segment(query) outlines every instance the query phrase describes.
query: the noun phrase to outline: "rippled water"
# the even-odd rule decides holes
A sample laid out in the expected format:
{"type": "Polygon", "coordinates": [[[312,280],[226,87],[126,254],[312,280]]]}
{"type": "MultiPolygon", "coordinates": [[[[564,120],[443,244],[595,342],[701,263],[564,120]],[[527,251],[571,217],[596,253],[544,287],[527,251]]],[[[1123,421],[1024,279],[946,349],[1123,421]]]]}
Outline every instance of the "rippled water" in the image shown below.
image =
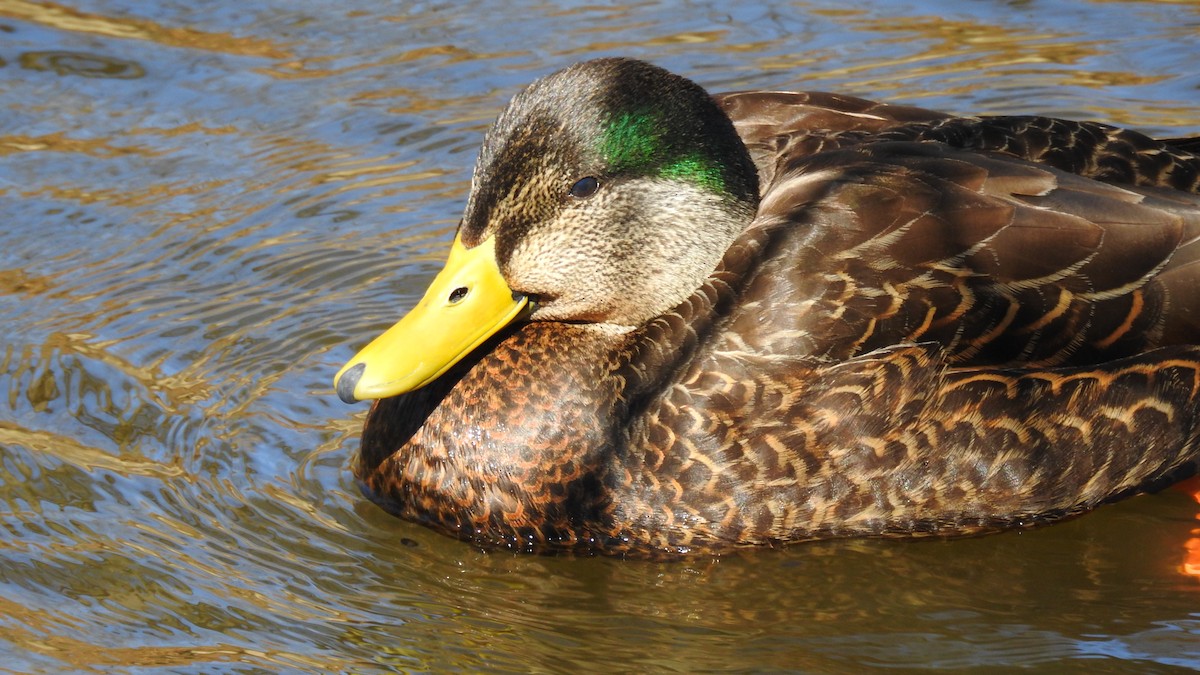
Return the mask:
{"type": "Polygon", "coordinates": [[[840,672],[1026,666],[1047,672],[1116,672],[1200,669],[1200,583],[1181,572],[1198,507],[1183,491],[1138,498],[1061,526],[950,543],[843,542],[672,564],[524,557],[482,552],[390,518],[359,496],[347,469],[365,409],[343,406],[332,394],[329,377],[354,350],[413,303],[439,263],[460,212],[480,134],[510,95],[533,77],[582,58],[620,53],[651,59],[717,90],[758,87],[831,89],[959,112],[1035,112],[1101,119],[1171,136],[1200,133],[1200,7],[1192,3],[1051,1],[938,3],[805,2],[774,8],[713,2],[509,4],[507,10],[451,4],[361,1],[185,2],[0,0],[0,488],[0,672],[360,672],[485,667],[508,670],[781,670],[840,672]]]}

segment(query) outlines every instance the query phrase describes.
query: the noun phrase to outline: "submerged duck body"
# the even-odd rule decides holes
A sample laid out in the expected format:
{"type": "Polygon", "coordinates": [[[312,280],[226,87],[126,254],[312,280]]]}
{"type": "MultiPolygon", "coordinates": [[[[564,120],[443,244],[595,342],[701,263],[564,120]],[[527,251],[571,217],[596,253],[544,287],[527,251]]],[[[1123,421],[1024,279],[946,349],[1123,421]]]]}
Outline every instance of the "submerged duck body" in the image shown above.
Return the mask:
{"type": "Polygon", "coordinates": [[[960,535],[1052,522],[1195,473],[1200,406],[1200,163],[1193,138],[1161,141],[1103,125],[1028,117],[968,118],[826,94],[749,91],[711,97],[693,83],[640,61],[603,58],[542,78],[516,97],[489,133],[477,163],[470,198],[446,267],[413,313],[351,360],[336,379],[342,399],[378,398],[368,416],[355,471],[367,495],[391,512],[478,544],[521,550],[665,556],[838,537],[960,535]]]}

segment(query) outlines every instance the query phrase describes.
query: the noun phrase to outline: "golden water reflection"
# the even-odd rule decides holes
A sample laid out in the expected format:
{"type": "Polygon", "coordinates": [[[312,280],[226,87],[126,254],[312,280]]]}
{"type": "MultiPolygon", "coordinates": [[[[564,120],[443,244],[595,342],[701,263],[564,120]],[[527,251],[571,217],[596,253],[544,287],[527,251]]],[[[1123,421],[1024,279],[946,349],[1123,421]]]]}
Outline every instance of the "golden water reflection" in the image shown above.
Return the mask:
{"type": "Polygon", "coordinates": [[[86,33],[115,38],[145,40],[168,46],[217,51],[229,54],[285,59],[289,57],[288,51],[267,41],[236,37],[227,34],[203,32],[187,28],[169,27],[150,20],[108,16],[80,11],[72,7],[56,3],[24,0],[0,0],[0,16],[32,22],[64,31],[86,33]]]}

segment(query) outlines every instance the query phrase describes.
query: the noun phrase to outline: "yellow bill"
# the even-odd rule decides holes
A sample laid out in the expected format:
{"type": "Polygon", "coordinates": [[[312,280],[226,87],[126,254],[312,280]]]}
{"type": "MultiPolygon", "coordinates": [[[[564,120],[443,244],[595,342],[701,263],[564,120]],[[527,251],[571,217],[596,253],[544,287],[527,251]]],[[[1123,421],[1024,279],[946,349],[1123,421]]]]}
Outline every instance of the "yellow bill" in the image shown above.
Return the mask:
{"type": "Polygon", "coordinates": [[[519,316],[528,303],[528,298],[513,292],[501,275],[495,257],[495,241],[491,236],[472,249],[466,249],[457,235],[446,263],[416,307],[398,322],[356,354],[335,376],[335,386],[340,398],[347,402],[390,397],[417,389],[434,381],[475,348],[519,316]]]}

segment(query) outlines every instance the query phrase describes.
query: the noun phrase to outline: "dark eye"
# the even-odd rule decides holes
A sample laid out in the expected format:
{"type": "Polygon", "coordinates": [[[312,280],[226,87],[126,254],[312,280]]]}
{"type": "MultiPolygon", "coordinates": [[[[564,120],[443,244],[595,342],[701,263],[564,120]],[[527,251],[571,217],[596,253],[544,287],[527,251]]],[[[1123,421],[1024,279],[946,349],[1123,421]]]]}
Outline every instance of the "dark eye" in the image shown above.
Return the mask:
{"type": "Polygon", "coordinates": [[[576,181],[570,188],[569,193],[572,197],[579,199],[584,199],[590,197],[595,194],[599,187],[599,182],[597,178],[591,176],[587,176],[576,181]]]}

